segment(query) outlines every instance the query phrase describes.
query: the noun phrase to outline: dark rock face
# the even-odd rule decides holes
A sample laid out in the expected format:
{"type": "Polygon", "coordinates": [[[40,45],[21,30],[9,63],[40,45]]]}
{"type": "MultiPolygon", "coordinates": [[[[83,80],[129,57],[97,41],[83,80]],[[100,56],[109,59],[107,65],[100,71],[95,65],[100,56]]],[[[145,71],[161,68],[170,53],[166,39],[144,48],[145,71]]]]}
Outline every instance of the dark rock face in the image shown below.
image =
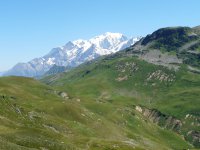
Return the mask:
{"type": "Polygon", "coordinates": [[[45,76],[52,75],[59,73],[63,73],[61,72],[67,71],[71,69],[71,67],[67,66],[68,67],[63,66],[59,66],[55,65],[49,69],[50,70],[46,72],[45,75],[45,76]]]}
{"type": "Polygon", "coordinates": [[[192,34],[192,29],[188,27],[176,27],[174,28],[163,28],[158,30],[154,32],[150,35],[146,36],[143,40],[141,44],[143,45],[147,45],[149,43],[154,42],[151,47],[151,48],[158,49],[163,49],[169,51],[176,50],[184,44],[193,40],[199,39],[198,38],[198,36],[194,34],[192,34]]]}

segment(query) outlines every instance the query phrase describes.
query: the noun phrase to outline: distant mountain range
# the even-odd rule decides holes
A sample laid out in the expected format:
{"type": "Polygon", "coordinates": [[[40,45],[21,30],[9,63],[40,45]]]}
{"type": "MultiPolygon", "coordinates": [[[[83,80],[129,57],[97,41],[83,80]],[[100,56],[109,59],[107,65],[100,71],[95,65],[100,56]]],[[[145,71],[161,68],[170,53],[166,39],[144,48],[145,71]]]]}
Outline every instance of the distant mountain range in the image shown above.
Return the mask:
{"type": "Polygon", "coordinates": [[[87,61],[89,61],[103,55],[106,55],[117,52],[130,46],[141,39],[141,37],[129,38],[128,38],[122,34],[118,33],[113,33],[107,32],[106,34],[100,35],[88,40],[77,40],[72,42],[70,41],[65,45],[61,47],[54,48],[46,55],[42,57],[38,58],[36,58],[26,63],[19,63],[14,66],[14,67],[3,74],[5,76],[14,75],[19,76],[36,77],[44,75],[44,74],[51,69],[54,65],[58,66],[62,66],[72,68],[70,67],[75,67],[87,61]]]}

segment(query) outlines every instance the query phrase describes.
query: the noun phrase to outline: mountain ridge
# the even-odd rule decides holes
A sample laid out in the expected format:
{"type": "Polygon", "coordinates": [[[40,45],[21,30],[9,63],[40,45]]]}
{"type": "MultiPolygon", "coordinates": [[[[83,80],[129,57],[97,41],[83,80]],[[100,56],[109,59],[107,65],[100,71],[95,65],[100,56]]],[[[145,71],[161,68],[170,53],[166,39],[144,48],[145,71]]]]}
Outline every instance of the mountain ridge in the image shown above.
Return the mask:
{"type": "Polygon", "coordinates": [[[55,48],[54,48],[46,55],[42,57],[33,59],[27,63],[20,63],[16,64],[13,68],[4,73],[5,76],[13,75],[20,76],[35,77],[40,76],[44,74],[54,65],[60,66],[71,67],[75,67],[79,65],[84,62],[91,60],[103,55],[107,55],[118,51],[128,47],[132,45],[141,38],[139,37],[135,38],[131,38],[129,39],[125,36],[123,34],[117,33],[106,32],[105,34],[97,36],[88,40],[80,40],[70,41],[63,46],[55,48]]]}

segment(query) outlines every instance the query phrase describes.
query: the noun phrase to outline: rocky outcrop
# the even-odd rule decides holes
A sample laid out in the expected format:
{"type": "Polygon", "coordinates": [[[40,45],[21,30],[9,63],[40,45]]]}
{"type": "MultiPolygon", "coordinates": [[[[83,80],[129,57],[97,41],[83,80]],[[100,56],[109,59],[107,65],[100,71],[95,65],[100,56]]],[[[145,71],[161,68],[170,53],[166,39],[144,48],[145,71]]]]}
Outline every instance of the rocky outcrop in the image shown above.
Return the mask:
{"type": "Polygon", "coordinates": [[[200,147],[200,131],[196,131],[192,130],[194,131],[189,131],[187,134],[187,139],[192,139],[192,144],[198,147],[200,147]]]}
{"type": "Polygon", "coordinates": [[[164,128],[174,131],[179,134],[183,136],[185,140],[189,141],[192,144],[196,147],[200,148],[200,132],[197,128],[199,127],[199,121],[200,121],[199,117],[194,116],[190,114],[187,114],[182,120],[182,121],[172,116],[164,114],[161,112],[155,109],[151,109],[141,106],[135,106],[135,110],[141,114],[149,120],[154,123],[164,128]],[[196,129],[193,127],[197,127],[196,129]],[[187,126],[190,125],[190,127],[187,126]]]}
{"type": "Polygon", "coordinates": [[[134,108],[144,116],[148,118],[148,119],[154,123],[155,123],[162,127],[173,130],[173,131],[180,132],[180,129],[182,125],[182,122],[179,120],[171,116],[166,115],[155,109],[149,109],[144,107],[138,106],[137,106],[134,108]]]}
{"type": "Polygon", "coordinates": [[[65,99],[69,99],[68,94],[65,92],[59,92],[58,95],[65,99]]]}
{"type": "Polygon", "coordinates": [[[134,62],[119,62],[115,67],[118,73],[118,76],[115,80],[119,82],[129,80],[127,79],[131,76],[134,76],[134,73],[139,69],[138,65],[134,62]]]}
{"type": "Polygon", "coordinates": [[[126,74],[125,76],[116,78],[117,79],[115,80],[120,82],[128,79],[128,76],[126,74]]]}
{"type": "Polygon", "coordinates": [[[170,69],[177,70],[179,69],[180,65],[181,64],[183,63],[182,59],[180,59],[174,54],[175,55],[168,53],[163,53],[162,51],[158,50],[151,50],[147,51],[142,53],[144,54],[139,55],[139,58],[153,64],[158,65],[164,66],[170,69]]]}
{"type": "Polygon", "coordinates": [[[66,92],[60,91],[50,89],[45,92],[49,93],[54,94],[62,98],[63,99],[68,100],[69,98],[69,96],[66,92]]]}
{"type": "Polygon", "coordinates": [[[175,75],[171,74],[168,74],[162,71],[163,70],[158,70],[154,72],[153,72],[148,75],[147,81],[157,80],[161,82],[173,82],[175,79],[175,75]]]}

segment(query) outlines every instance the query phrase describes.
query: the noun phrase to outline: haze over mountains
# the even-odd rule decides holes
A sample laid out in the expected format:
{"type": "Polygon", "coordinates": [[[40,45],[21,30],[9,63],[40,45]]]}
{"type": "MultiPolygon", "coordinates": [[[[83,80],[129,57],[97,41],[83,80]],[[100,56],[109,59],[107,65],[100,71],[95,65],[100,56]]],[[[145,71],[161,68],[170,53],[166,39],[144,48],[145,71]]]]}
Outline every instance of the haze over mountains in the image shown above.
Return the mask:
{"type": "Polygon", "coordinates": [[[26,63],[20,63],[16,64],[13,68],[4,73],[4,76],[14,75],[19,76],[36,77],[44,75],[49,69],[55,65],[60,66],[71,67],[75,67],[79,65],[84,62],[89,61],[103,55],[107,55],[119,51],[128,47],[132,45],[140,39],[142,37],[128,38],[122,34],[118,33],[112,33],[108,32],[104,34],[97,36],[88,40],[82,40],[70,41],[65,45],[61,47],[54,48],[46,55],[42,57],[38,58],[36,58],[26,63]]]}

